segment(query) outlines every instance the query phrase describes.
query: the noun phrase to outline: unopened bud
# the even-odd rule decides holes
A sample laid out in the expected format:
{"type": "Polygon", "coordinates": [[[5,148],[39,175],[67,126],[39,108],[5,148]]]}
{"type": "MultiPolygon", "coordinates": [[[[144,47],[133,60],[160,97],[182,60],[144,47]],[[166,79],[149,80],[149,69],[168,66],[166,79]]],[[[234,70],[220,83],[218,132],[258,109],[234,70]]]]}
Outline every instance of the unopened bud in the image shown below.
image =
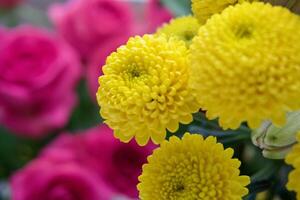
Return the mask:
{"type": "Polygon", "coordinates": [[[281,159],[285,158],[286,154],[290,151],[292,147],[296,142],[296,136],[300,129],[300,111],[296,112],[292,112],[287,114],[287,121],[285,125],[281,127],[277,127],[270,122],[267,121],[263,123],[261,127],[257,129],[252,132],[252,140],[254,144],[263,150],[264,157],[271,159],[281,159]]]}

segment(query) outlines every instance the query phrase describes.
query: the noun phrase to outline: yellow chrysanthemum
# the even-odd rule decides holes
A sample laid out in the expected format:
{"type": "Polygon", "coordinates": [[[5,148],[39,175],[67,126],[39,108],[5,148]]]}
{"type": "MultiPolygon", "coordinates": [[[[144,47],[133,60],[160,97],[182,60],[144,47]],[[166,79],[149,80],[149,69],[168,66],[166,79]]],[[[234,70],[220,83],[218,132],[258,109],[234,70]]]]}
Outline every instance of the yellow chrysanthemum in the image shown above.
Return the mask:
{"type": "Polygon", "coordinates": [[[226,8],[231,5],[234,5],[238,3],[249,2],[260,1],[258,0],[192,0],[192,10],[194,14],[200,23],[203,24],[213,15],[219,13],[220,13],[226,8]]]}
{"type": "Polygon", "coordinates": [[[148,164],[144,164],[142,174],[139,178],[140,183],[138,185],[139,195],[141,200],[241,200],[249,191],[244,187],[249,184],[250,180],[248,176],[241,176],[239,171],[240,161],[232,158],[234,151],[230,148],[224,150],[223,145],[217,142],[215,137],[208,137],[205,141],[201,135],[193,135],[186,133],[181,140],[175,136],[171,137],[170,141],[166,141],[148,157],[148,164]]]}
{"type": "Polygon", "coordinates": [[[246,121],[251,128],[257,128],[263,120],[271,120],[277,125],[282,125],[285,121],[286,111],[300,110],[300,18],[283,7],[273,7],[267,4],[257,2],[255,3],[244,3],[228,8],[220,14],[214,15],[208,23],[200,28],[198,34],[194,39],[190,49],[191,55],[190,59],[192,75],[192,80],[195,84],[196,93],[202,109],[207,110],[207,116],[211,119],[219,117],[220,125],[224,128],[238,128],[241,122],[246,121]]]}
{"type": "Polygon", "coordinates": [[[185,42],[188,47],[189,47],[191,43],[193,38],[197,35],[200,25],[197,20],[197,19],[192,16],[183,16],[185,17],[180,17],[172,20],[167,24],[165,24],[157,30],[156,34],[164,34],[168,37],[176,37],[181,40],[185,42]]]}
{"type": "Polygon", "coordinates": [[[150,137],[156,143],[161,143],[165,138],[167,129],[173,133],[178,129],[179,123],[187,124],[192,121],[192,113],[197,112],[198,108],[189,83],[189,67],[187,61],[188,50],[183,42],[173,38],[168,39],[162,36],[146,35],[142,37],[139,36],[129,39],[126,45],[121,47],[109,56],[103,69],[104,75],[99,78],[99,82],[100,86],[97,93],[97,98],[98,102],[101,107],[101,114],[107,124],[114,130],[115,136],[124,142],[129,142],[134,136],[139,145],[145,145],[148,141],[150,137]]]}
{"type": "MultiPolygon", "coordinates": [[[[299,183],[300,177],[300,145],[299,143],[295,145],[294,146],[292,150],[288,155],[286,158],[286,162],[291,165],[295,168],[289,175],[289,180],[287,186],[288,189],[297,193],[297,199],[300,199],[300,181],[299,183]]],[[[298,142],[300,142],[300,131],[297,138],[298,142]]]]}

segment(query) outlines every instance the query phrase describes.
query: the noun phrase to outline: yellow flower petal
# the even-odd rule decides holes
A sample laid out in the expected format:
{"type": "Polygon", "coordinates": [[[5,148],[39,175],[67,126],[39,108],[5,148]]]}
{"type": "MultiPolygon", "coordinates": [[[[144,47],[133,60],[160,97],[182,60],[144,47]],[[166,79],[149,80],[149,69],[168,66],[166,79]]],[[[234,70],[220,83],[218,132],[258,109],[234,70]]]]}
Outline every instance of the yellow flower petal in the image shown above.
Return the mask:
{"type": "Polygon", "coordinates": [[[188,47],[189,47],[191,43],[193,38],[197,35],[198,29],[200,28],[200,24],[198,23],[197,19],[192,16],[183,16],[185,17],[181,17],[174,19],[172,19],[169,23],[165,24],[161,27],[159,27],[156,33],[158,35],[165,34],[168,38],[171,37],[175,37],[185,42],[187,46],[188,47]]]}
{"type": "MultiPolygon", "coordinates": [[[[288,164],[292,165],[295,169],[291,172],[290,173],[288,177],[287,189],[291,191],[295,191],[297,194],[297,199],[300,199],[300,181],[299,183],[300,177],[300,145],[299,143],[294,146],[292,150],[287,156],[285,160],[287,164],[288,164]]],[[[298,133],[298,138],[297,136],[298,142],[300,142],[300,133],[298,133]]]]}
{"type": "Polygon", "coordinates": [[[105,66],[103,67],[104,75],[99,78],[99,82],[100,86],[97,93],[97,99],[101,109],[101,114],[105,121],[112,129],[116,131],[115,136],[122,141],[126,142],[135,136],[138,144],[145,145],[151,137],[154,143],[161,143],[165,137],[167,128],[173,132],[177,131],[180,123],[186,123],[192,120],[190,115],[198,110],[194,109],[197,107],[196,101],[190,80],[190,69],[188,63],[188,49],[184,43],[175,38],[168,38],[164,36],[158,36],[146,35],[142,37],[137,36],[129,39],[126,45],[122,46],[108,57],[105,66]]]}
{"type": "Polygon", "coordinates": [[[138,185],[139,195],[141,200],[168,200],[172,199],[201,200],[242,200],[243,196],[247,195],[248,191],[246,187],[250,182],[249,176],[239,176],[239,168],[240,163],[237,159],[232,159],[233,150],[224,150],[223,145],[218,143],[215,137],[208,137],[205,141],[201,135],[193,135],[186,133],[181,140],[175,136],[171,137],[170,140],[162,143],[160,148],[156,149],[152,155],[148,157],[148,164],[144,164],[142,174],[139,178],[140,183],[138,185]]]}
{"type": "Polygon", "coordinates": [[[215,15],[203,26],[199,30],[198,36],[194,38],[193,43],[190,48],[191,55],[190,60],[192,80],[194,82],[195,89],[201,108],[207,111],[207,115],[209,119],[218,118],[220,125],[225,129],[230,128],[234,129],[239,127],[242,122],[247,122],[251,128],[256,128],[265,120],[270,120],[278,125],[282,125],[285,121],[285,113],[289,111],[300,110],[300,23],[299,16],[292,13],[287,9],[279,6],[275,7],[267,4],[257,2],[255,3],[245,3],[230,7],[226,9],[220,14],[215,15]]]}
{"type": "Polygon", "coordinates": [[[192,0],[192,10],[194,14],[198,20],[200,24],[204,24],[212,15],[220,13],[226,8],[229,6],[234,5],[238,3],[249,2],[260,1],[258,0],[192,0]]]}

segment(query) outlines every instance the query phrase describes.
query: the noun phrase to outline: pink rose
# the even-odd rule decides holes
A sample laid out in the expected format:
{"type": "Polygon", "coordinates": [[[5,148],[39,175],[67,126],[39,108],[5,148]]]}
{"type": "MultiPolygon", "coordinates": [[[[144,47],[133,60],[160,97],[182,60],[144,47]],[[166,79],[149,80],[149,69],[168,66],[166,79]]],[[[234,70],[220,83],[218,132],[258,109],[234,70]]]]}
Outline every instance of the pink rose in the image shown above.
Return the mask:
{"type": "Polygon", "coordinates": [[[132,12],[129,6],[124,2],[117,0],[70,0],[66,3],[62,4],[55,4],[50,8],[49,13],[50,16],[59,33],[71,44],[79,51],[84,58],[92,52],[102,43],[113,38],[125,35],[129,35],[132,31],[133,21],[132,12]]]}
{"type": "Polygon", "coordinates": [[[0,45],[0,123],[4,125],[19,135],[31,137],[41,137],[53,130],[64,126],[67,122],[76,102],[75,86],[80,76],[80,66],[78,57],[68,45],[48,31],[33,27],[27,26],[23,26],[11,30],[7,30],[2,39],[0,45]]]}
{"type": "Polygon", "coordinates": [[[95,174],[87,169],[86,169],[75,163],[69,162],[55,162],[52,160],[40,159],[34,161],[23,169],[19,171],[12,177],[10,182],[12,194],[12,200],[84,200],[109,200],[112,195],[112,192],[101,179],[96,178],[95,174]]]}
{"type": "Polygon", "coordinates": [[[120,37],[109,40],[108,40],[104,43],[102,43],[92,55],[88,62],[86,69],[86,75],[89,92],[92,100],[96,102],[96,93],[99,86],[98,79],[99,76],[102,75],[102,67],[105,63],[107,56],[108,56],[120,46],[123,44],[125,44],[129,37],[125,35],[120,37]]]}
{"type": "Polygon", "coordinates": [[[172,20],[172,14],[167,8],[162,5],[159,0],[148,0],[147,10],[146,11],[146,16],[147,14],[146,20],[148,23],[148,30],[147,32],[151,33],[156,31],[157,27],[161,26],[164,23],[170,21],[171,18],[172,20]]]}
{"type": "Polygon", "coordinates": [[[15,6],[21,3],[23,0],[0,0],[0,7],[5,8],[10,8],[15,6]]]}
{"type": "Polygon", "coordinates": [[[91,129],[80,134],[74,135],[66,134],[62,135],[42,152],[41,157],[53,160],[73,162],[77,163],[83,167],[95,172],[105,183],[110,188],[117,194],[124,194],[130,197],[137,197],[138,195],[136,188],[138,181],[137,177],[141,174],[142,166],[146,161],[147,156],[151,154],[155,146],[151,144],[145,147],[139,147],[134,141],[128,144],[122,143],[113,137],[113,131],[104,125],[101,126],[91,129]]]}

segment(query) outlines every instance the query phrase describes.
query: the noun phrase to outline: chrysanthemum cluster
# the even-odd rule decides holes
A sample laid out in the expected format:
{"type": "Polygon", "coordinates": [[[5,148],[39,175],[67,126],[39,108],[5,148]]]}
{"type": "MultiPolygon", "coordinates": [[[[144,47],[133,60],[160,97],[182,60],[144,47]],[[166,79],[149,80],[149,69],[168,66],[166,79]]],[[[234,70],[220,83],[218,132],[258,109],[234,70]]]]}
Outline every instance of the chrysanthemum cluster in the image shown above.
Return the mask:
{"type": "Polygon", "coordinates": [[[140,182],[138,186],[141,200],[151,200],[155,199],[164,200],[175,200],[179,199],[192,200],[204,200],[208,199],[213,200],[241,200],[243,196],[247,194],[248,190],[244,187],[250,183],[249,177],[245,176],[239,176],[239,170],[240,162],[236,159],[232,159],[233,154],[233,150],[229,148],[225,150],[222,144],[216,142],[216,138],[212,137],[205,139],[199,135],[192,135],[186,132],[181,141],[178,137],[172,136],[170,140],[162,143],[161,147],[155,150],[152,156],[148,157],[148,164],[143,166],[143,173],[139,178],[140,182]]]}
{"type": "Polygon", "coordinates": [[[196,93],[202,109],[207,110],[207,116],[211,119],[218,117],[222,128],[238,128],[243,121],[247,121],[249,126],[253,128],[258,127],[262,121],[267,119],[271,120],[278,125],[282,125],[285,120],[285,115],[286,111],[299,110],[300,104],[300,21],[298,16],[293,14],[283,7],[272,7],[270,4],[256,3],[243,3],[227,9],[219,15],[215,15],[208,21],[206,25],[201,27],[190,48],[191,53],[190,64],[192,71],[192,80],[195,84],[197,92],[196,93]]]}
{"type": "MultiPolygon", "coordinates": [[[[172,135],[169,141],[165,140],[167,131],[174,132],[178,131],[180,123],[189,125],[193,120],[192,114],[200,110],[204,111],[209,119],[218,119],[222,129],[236,129],[245,121],[250,128],[255,128],[267,120],[277,125],[282,125],[285,121],[287,112],[300,110],[300,18],[285,8],[251,0],[192,0],[194,16],[188,16],[175,19],[159,28],[155,34],[130,38],[127,43],[109,56],[103,69],[104,75],[99,78],[100,86],[97,93],[97,99],[101,108],[100,112],[105,121],[114,131],[115,136],[125,143],[135,138],[139,145],[145,145],[150,138],[161,145],[148,159],[148,164],[144,165],[138,188],[141,200],[241,200],[249,191],[245,188],[250,182],[249,177],[239,175],[240,161],[232,158],[234,150],[225,148],[212,137],[204,138],[199,135],[185,134],[182,139],[172,135]]],[[[291,174],[288,189],[300,192],[300,185],[298,181],[300,177],[300,148],[298,144],[286,160],[296,168],[291,174]]]]}
{"type": "Polygon", "coordinates": [[[173,37],[175,37],[185,42],[188,48],[192,42],[192,40],[197,34],[200,27],[200,25],[197,20],[197,19],[192,16],[183,16],[185,17],[180,17],[172,20],[167,24],[165,24],[157,30],[156,34],[160,34],[158,35],[165,34],[168,38],[173,37]]]}
{"type": "Polygon", "coordinates": [[[111,54],[108,58],[106,64],[103,68],[104,75],[99,78],[99,82],[100,86],[97,95],[98,102],[101,107],[101,114],[107,124],[114,129],[115,136],[124,142],[128,142],[135,136],[136,141],[141,145],[145,145],[148,141],[150,137],[156,143],[161,143],[165,138],[167,129],[172,132],[178,131],[179,123],[189,124],[192,120],[192,113],[197,112],[198,108],[194,95],[191,91],[191,85],[189,80],[190,74],[187,58],[188,51],[184,43],[174,38],[168,39],[162,36],[145,35],[144,37],[135,37],[130,39],[126,45],[119,48],[116,52],[111,54]]]}

